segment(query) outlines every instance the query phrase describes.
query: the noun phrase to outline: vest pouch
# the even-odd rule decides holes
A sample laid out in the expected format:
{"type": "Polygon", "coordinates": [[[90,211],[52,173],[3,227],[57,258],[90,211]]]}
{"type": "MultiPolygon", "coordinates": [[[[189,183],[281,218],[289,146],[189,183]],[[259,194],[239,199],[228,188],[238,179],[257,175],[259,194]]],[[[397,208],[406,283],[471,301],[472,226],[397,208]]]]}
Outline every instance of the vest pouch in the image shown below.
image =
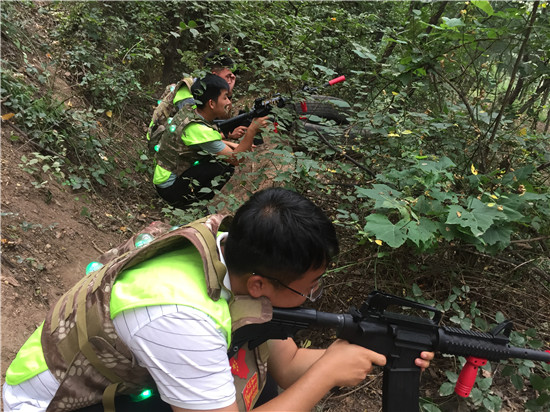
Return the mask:
{"type": "MultiPolygon", "coordinates": [[[[84,346],[83,351],[76,354],[74,359],[70,363],[60,383],[60,388],[49,405],[47,411],[72,411],[103,402],[103,392],[113,383],[119,383],[116,389],[116,394],[136,394],[144,387],[154,385],[146,369],[137,366],[134,358],[128,358],[117,350],[102,337],[94,336],[84,346]]],[[[114,391],[111,396],[115,395],[114,391]]]]}
{"type": "MultiPolygon", "coordinates": [[[[236,355],[230,359],[230,363],[236,390],[237,403],[240,411],[247,411],[253,408],[258,399],[267,379],[267,362],[269,355],[267,343],[265,342],[253,350],[246,349],[246,345],[240,348],[236,355]]],[[[263,297],[255,299],[247,295],[238,295],[233,297],[230,303],[230,309],[232,320],[232,329],[233,333],[242,326],[255,323],[264,323],[272,319],[272,305],[268,298],[263,297]]]]}

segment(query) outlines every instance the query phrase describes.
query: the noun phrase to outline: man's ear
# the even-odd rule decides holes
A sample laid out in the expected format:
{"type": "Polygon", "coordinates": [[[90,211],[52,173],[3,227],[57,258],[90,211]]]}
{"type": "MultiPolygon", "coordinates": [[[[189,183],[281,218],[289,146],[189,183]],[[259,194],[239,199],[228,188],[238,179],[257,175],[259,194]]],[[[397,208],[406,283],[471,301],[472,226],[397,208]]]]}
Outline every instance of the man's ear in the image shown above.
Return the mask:
{"type": "Polygon", "coordinates": [[[268,288],[268,283],[265,278],[258,275],[252,274],[247,280],[246,284],[248,292],[252,297],[257,298],[261,296],[265,296],[268,288]]]}
{"type": "Polygon", "coordinates": [[[210,99],[208,102],[208,106],[212,111],[214,108],[215,103],[213,99],[210,99]]]}

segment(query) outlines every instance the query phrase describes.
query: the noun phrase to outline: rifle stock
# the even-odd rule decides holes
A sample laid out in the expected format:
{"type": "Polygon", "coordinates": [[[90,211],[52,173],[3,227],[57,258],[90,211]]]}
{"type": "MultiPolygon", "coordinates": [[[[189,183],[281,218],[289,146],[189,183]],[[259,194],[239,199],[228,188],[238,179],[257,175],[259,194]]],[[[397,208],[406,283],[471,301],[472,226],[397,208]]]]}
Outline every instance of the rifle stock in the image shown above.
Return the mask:
{"type": "MultiPolygon", "coordinates": [[[[493,361],[516,358],[550,362],[550,353],[536,350],[514,347],[509,344],[510,322],[504,322],[488,333],[471,331],[453,327],[438,326],[442,313],[435,308],[412,301],[375,291],[370,294],[360,310],[353,308],[346,314],[327,313],[305,308],[295,308],[291,309],[273,308],[273,318],[269,323],[246,325],[234,332],[228,356],[236,354],[239,348],[248,343],[248,348],[253,348],[270,339],[284,339],[294,336],[300,330],[314,328],[324,328],[335,329],[337,337],[385,355],[387,360],[383,376],[383,412],[417,412],[419,408],[419,393],[420,369],[413,362],[423,350],[466,357],[470,356],[493,361]],[[433,319],[391,312],[387,310],[389,306],[398,306],[433,312],[433,319]]],[[[460,394],[469,393],[465,387],[474,383],[470,377],[470,383],[461,382],[460,394]]]]}

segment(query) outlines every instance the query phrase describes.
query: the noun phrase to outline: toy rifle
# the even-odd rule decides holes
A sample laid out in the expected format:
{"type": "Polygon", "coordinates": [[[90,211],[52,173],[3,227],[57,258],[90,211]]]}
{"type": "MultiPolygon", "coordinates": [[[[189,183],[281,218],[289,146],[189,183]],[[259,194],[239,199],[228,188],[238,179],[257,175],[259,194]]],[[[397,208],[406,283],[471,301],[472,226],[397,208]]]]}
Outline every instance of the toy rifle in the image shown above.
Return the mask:
{"type": "Polygon", "coordinates": [[[467,357],[467,361],[458,379],[454,392],[464,397],[468,396],[475,381],[478,367],[488,360],[495,361],[511,358],[516,358],[550,362],[550,351],[539,351],[511,346],[508,339],[513,325],[509,320],[497,325],[490,333],[476,332],[454,327],[438,326],[443,313],[433,307],[374,290],[368,297],[360,309],[351,308],[347,314],[328,313],[305,308],[284,309],[280,308],[273,308],[273,319],[267,323],[247,325],[239,329],[234,333],[228,356],[233,356],[245,343],[251,349],[270,339],[284,339],[294,336],[298,330],[313,328],[334,328],[338,337],[386,356],[387,361],[383,374],[383,402],[382,411],[387,412],[417,412],[419,408],[419,395],[420,369],[413,363],[422,351],[431,351],[467,357]],[[434,314],[431,318],[392,312],[388,310],[391,305],[434,314]]]}
{"type": "MultiPolygon", "coordinates": [[[[254,103],[252,110],[229,119],[225,120],[215,120],[214,122],[218,127],[219,130],[226,136],[232,132],[236,128],[240,126],[244,126],[248,127],[254,118],[263,117],[269,115],[275,106],[281,108],[288,102],[288,99],[278,94],[273,97],[268,99],[264,98],[257,98],[254,103]]],[[[314,92],[320,88],[327,87],[345,81],[345,76],[339,76],[318,87],[305,87],[301,90],[310,93],[314,92]]],[[[302,109],[304,108],[305,102],[302,102],[302,109]]],[[[302,111],[307,112],[307,109],[302,111]]]]}

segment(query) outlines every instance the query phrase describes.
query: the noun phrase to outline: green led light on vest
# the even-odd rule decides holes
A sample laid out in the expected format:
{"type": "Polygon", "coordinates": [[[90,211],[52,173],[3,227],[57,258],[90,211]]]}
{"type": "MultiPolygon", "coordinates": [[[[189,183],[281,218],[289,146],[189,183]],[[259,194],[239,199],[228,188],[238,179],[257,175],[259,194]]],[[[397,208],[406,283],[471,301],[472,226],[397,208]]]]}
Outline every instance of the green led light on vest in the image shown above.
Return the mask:
{"type": "Polygon", "coordinates": [[[94,262],[89,263],[86,268],[85,273],[87,275],[100,269],[103,265],[102,263],[94,261],[94,262]]]}
{"type": "Polygon", "coordinates": [[[170,124],[171,124],[171,123],[173,119],[174,118],[170,117],[167,119],[167,123],[170,124]]]}
{"type": "Polygon", "coordinates": [[[151,235],[147,233],[143,233],[139,235],[138,235],[135,240],[135,247],[138,248],[139,248],[149,243],[154,240],[154,237],[151,235]]]}
{"type": "Polygon", "coordinates": [[[175,89],[175,85],[172,85],[170,88],[170,92],[173,92],[175,89]]]}
{"type": "Polygon", "coordinates": [[[169,130],[172,132],[175,132],[176,128],[176,125],[171,125],[173,126],[170,126],[169,130]]]}
{"type": "Polygon", "coordinates": [[[154,146],[154,151],[157,152],[159,151],[160,145],[158,144],[154,146]]]}
{"type": "Polygon", "coordinates": [[[157,100],[157,104],[160,105],[160,103],[163,101],[161,100],[157,100]]]}
{"type": "Polygon", "coordinates": [[[197,160],[193,163],[193,166],[195,166],[201,163],[197,160]]]}
{"type": "Polygon", "coordinates": [[[149,398],[153,395],[153,391],[150,389],[144,389],[140,394],[136,395],[130,395],[131,400],[134,402],[139,402],[149,398]]]}

